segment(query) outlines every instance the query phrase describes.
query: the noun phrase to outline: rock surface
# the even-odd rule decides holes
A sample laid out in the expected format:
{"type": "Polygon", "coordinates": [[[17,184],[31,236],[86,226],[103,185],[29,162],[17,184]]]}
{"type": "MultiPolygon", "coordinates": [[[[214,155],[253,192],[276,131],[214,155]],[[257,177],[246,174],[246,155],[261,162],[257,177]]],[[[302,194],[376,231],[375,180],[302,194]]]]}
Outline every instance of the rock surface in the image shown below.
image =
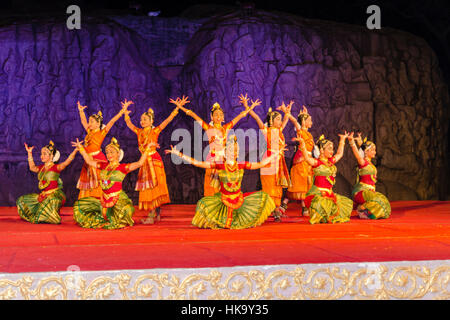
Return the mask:
{"type": "MultiPolygon", "coordinates": [[[[263,120],[269,107],[275,108],[283,101],[294,100],[295,116],[302,104],[307,105],[313,120],[312,134],[316,139],[321,133],[338,143],[338,133],[348,130],[361,131],[377,144],[378,189],[392,200],[442,198],[447,182],[449,161],[445,158],[450,104],[447,87],[443,80],[436,57],[425,41],[410,34],[390,29],[372,31],[356,26],[304,19],[294,16],[257,12],[249,17],[237,12],[206,20],[159,18],[114,17],[84,20],[81,31],[68,31],[63,21],[37,21],[0,27],[0,123],[3,129],[0,138],[0,205],[15,205],[16,198],[23,194],[37,191],[36,176],[28,170],[23,142],[36,146],[34,154],[38,164],[38,150],[51,139],[61,151],[63,160],[71,150],[70,141],[84,137],[76,106],[77,99],[88,106],[87,115],[102,110],[106,122],[120,110],[120,101],[125,98],[133,100],[131,118],[138,126],[140,114],[153,106],[157,125],[168,116],[173,108],[168,102],[169,98],[184,95],[190,96],[191,108],[204,120],[209,122],[209,108],[217,100],[226,111],[225,119],[229,121],[243,110],[236,97],[243,92],[264,102],[256,111],[263,120]]],[[[181,112],[160,136],[160,154],[164,159],[171,198],[176,203],[195,203],[203,194],[203,170],[187,165],[174,165],[163,151],[173,144],[174,129],[186,128],[194,135],[194,123],[181,112]]],[[[136,161],[139,157],[135,136],[120,118],[107,137],[104,146],[115,135],[125,150],[124,162],[136,161]]],[[[349,196],[355,177],[355,162],[348,145],[343,160],[338,165],[336,192],[349,196]]],[[[79,194],[75,187],[82,163],[80,155],[61,175],[70,206],[79,194]]],[[[243,191],[253,191],[258,185],[258,171],[245,173],[243,191]]],[[[136,204],[138,194],[133,190],[138,173],[133,171],[125,181],[124,188],[136,204]]],[[[247,140],[245,152],[248,157],[262,151],[255,148],[262,143],[255,138],[247,140]]],[[[235,127],[241,129],[258,128],[253,118],[245,118],[235,127]]],[[[284,133],[288,142],[295,134],[293,125],[289,123],[284,133]]],[[[294,152],[292,143],[286,155],[289,164],[294,152]]]]}

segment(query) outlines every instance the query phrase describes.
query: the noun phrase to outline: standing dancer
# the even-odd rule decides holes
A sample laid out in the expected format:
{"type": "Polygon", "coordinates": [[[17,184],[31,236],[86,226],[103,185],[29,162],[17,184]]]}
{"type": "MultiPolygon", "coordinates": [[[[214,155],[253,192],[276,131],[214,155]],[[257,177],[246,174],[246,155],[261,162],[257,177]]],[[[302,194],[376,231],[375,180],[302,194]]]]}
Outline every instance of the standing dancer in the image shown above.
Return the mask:
{"type": "MultiPolygon", "coordinates": [[[[263,158],[270,157],[273,153],[278,154],[265,167],[260,169],[260,174],[262,190],[271,196],[275,203],[276,207],[273,213],[275,221],[280,222],[285,209],[280,207],[284,188],[290,187],[291,184],[289,174],[284,156],[285,146],[285,139],[282,131],[284,130],[289,119],[290,112],[293,102],[292,100],[289,105],[285,106],[284,102],[278,109],[286,113],[283,120],[280,112],[274,111],[270,108],[266,118],[266,126],[261,120],[257,114],[253,110],[249,110],[250,115],[255,119],[260,129],[263,133],[265,137],[267,145],[267,150],[263,158]]],[[[243,105],[248,109],[248,100],[247,95],[241,95],[240,100],[243,105]]]]}
{"type": "Polygon", "coordinates": [[[352,132],[348,138],[353,153],[358,163],[357,182],[352,192],[352,196],[357,207],[358,216],[362,219],[380,219],[389,218],[391,211],[391,207],[388,199],[383,194],[376,192],[375,185],[377,181],[377,168],[371,163],[376,154],[376,146],[372,141],[368,141],[366,137],[363,142],[360,133],[358,137],[354,138],[352,132]],[[356,139],[360,148],[359,151],[355,143],[356,139]]]}
{"type": "Polygon", "coordinates": [[[16,202],[19,216],[26,221],[33,223],[46,223],[57,224],[61,223],[60,208],[64,205],[66,198],[62,188],[62,181],[60,178],[60,172],[66,168],[73,160],[77,152],[77,148],[72,152],[65,161],[59,164],[54,164],[60,159],[60,153],[56,149],[53,142],[51,140],[50,143],[41,149],[41,157],[42,165],[36,166],[33,159],[32,152],[34,146],[30,147],[25,143],[25,148],[28,154],[29,170],[38,174],[39,186],[41,193],[36,195],[36,193],[24,195],[18,198],[16,202]]]}
{"type": "Polygon", "coordinates": [[[166,150],[166,153],[171,153],[176,155],[195,166],[206,169],[210,168],[214,168],[218,170],[220,185],[220,191],[214,195],[204,197],[198,201],[195,215],[191,223],[200,228],[204,228],[217,229],[221,228],[234,229],[241,229],[253,227],[261,225],[276,207],[271,197],[263,191],[254,192],[248,195],[243,195],[241,188],[241,184],[244,173],[244,169],[258,169],[266,165],[278,155],[274,153],[259,163],[237,162],[237,158],[239,153],[239,146],[235,135],[231,135],[228,140],[224,154],[225,162],[219,163],[212,161],[201,162],[194,159],[183,154],[171,146],[172,150],[166,150]]]}
{"type": "MultiPolygon", "coordinates": [[[[248,114],[248,113],[262,102],[256,101],[246,110],[242,112],[231,121],[223,126],[224,118],[224,111],[217,102],[213,105],[210,113],[212,121],[208,124],[201,119],[200,117],[190,110],[182,106],[178,106],[188,115],[195,119],[202,127],[206,132],[208,136],[210,150],[206,160],[209,161],[222,162],[223,160],[225,144],[228,131],[232,129],[237,123],[240,120],[248,114]]],[[[211,196],[220,191],[220,183],[218,177],[218,170],[214,168],[207,168],[205,172],[204,187],[204,196],[211,196]]],[[[183,96],[183,100],[188,99],[183,96]]]]}
{"type": "MultiPolygon", "coordinates": [[[[103,123],[103,118],[101,110],[96,114],[91,115],[88,122],[84,110],[88,106],[82,106],[78,100],[77,104],[82,125],[86,131],[87,134],[84,140],[84,146],[87,153],[91,159],[100,162],[108,162],[101,150],[101,146],[107,134],[110,130],[115,122],[123,115],[126,109],[122,108],[122,110],[108,122],[106,126],[103,123]]],[[[98,178],[98,170],[89,166],[84,162],[81,172],[80,177],[77,184],[77,188],[80,189],[78,199],[91,196],[92,197],[100,198],[102,193],[98,178]]],[[[125,100],[125,104],[127,107],[130,103],[125,100]]],[[[124,103],[121,104],[124,107],[124,103]]]]}
{"type": "Polygon", "coordinates": [[[144,151],[139,161],[131,163],[120,163],[124,155],[123,151],[115,138],[111,138],[111,143],[106,146],[105,151],[108,162],[98,161],[91,158],[79,140],[72,142],[73,146],[77,147],[87,164],[92,167],[100,170],[99,177],[101,181],[102,195],[100,200],[93,197],[86,197],[76,200],[73,207],[74,213],[74,219],[82,228],[92,228],[115,229],[123,228],[127,226],[133,226],[134,222],[132,218],[134,211],[133,203],[122,189],[122,182],[128,173],[141,167],[146,160],[148,154],[148,150],[144,151]]]}
{"type": "MultiPolygon", "coordinates": [[[[306,194],[312,185],[313,175],[312,167],[310,165],[306,160],[300,148],[298,148],[294,156],[290,174],[292,185],[286,192],[286,197],[283,201],[282,207],[287,207],[289,200],[301,201],[302,209],[302,216],[309,216],[309,212],[304,202],[306,194]]],[[[296,120],[290,113],[289,118],[296,128],[296,134],[297,138],[302,138],[305,142],[308,155],[311,156],[314,145],[314,141],[310,132],[308,131],[312,125],[312,118],[308,113],[307,109],[304,105],[303,108],[300,112],[296,120]]]]}
{"type": "MultiPolygon", "coordinates": [[[[139,171],[135,190],[139,192],[139,210],[144,210],[149,211],[148,217],[141,221],[145,224],[153,224],[155,219],[155,210],[156,212],[156,220],[160,222],[160,206],[170,202],[169,192],[167,187],[166,176],[162,159],[157,151],[159,134],[174,118],[178,114],[179,106],[158,126],[154,127],[154,110],[149,107],[148,111],[142,114],[140,119],[141,129],[134,126],[129,116],[130,110],[125,111],[125,120],[128,127],[137,135],[140,154],[148,150],[147,159],[139,171]]],[[[180,100],[178,97],[177,100],[170,100],[171,103],[183,105],[189,102],[187,99],[180,100]]]]}
{"type": "Polygon", "coordinates": [[[334,193],[332,189],[334,184],[337,171],[335,164],[342,158],[344,152],[345,140],[348,136],[347,131],[345,134],[340,136],[339,146],[336,154],[333,156],[334,150],[333,143],[322,135],[316,143],[320,153],[318,155],[315,150],[314,156],[319,158],[315,159],[308,154],[305,141],[300,137],[294,139],[300,142],[301,149],[306,161],[312,166],[314,174],[314,184],[306,194],[305,205],[309,208],[310,214],[309,220],[311,224],[324,223],[336,223],[349,222],[353,206],[353,201],[346,197],[334,193]]]}

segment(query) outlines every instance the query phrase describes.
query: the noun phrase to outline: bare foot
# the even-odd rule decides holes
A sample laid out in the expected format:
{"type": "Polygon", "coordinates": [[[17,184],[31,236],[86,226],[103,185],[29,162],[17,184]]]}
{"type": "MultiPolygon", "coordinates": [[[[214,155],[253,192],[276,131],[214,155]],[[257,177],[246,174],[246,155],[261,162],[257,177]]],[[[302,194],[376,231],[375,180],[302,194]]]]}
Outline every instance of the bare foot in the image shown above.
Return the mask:
{"type": "Polygon", "coordinates": [[[154,218],[152,217],[148,217],[146,218],[141,220],[141,223],[144,224],[154,224],[154,218]]]}

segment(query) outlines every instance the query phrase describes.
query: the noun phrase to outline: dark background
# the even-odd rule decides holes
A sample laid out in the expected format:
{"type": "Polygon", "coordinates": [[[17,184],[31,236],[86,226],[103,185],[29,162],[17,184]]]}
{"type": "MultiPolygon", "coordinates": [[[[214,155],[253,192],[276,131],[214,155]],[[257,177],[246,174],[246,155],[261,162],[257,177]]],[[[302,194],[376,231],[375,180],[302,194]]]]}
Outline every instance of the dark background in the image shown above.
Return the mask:
{"type": "MultiPolygon", "coordinates": [[[[41,21],[55,19],[67,19],[66,8],[72,4],[80,5],[83,15],[94,17],[101,17],[111,15],[127,15],[146,16],[149,11],[160,11],[159,17],[182,17],[186,19],[197,19],[206,18],[242,7],[273,11],[284,12],[306,18],[333,21],[361,26],[365,26],[368,15],[366,11],[369,5],[375,4],[381,7],[381,20],[382,28],[392,28],[402,30],[418,36],[426,40],[438,57],[440,68],[448,87],[450,88],[450,1],[441,0],[429,1],[377,1],[367,0],[327,1],[320,0],[310,1],[259,1],[255,2],[233,1],[148,1],[138,0],[134,1],[124,0],[120,1],[104,0],[100,1],[86,0],[39,1],[23,0],[0,0],[0,26],[37,18],[41,21]]],[[[447,144],[447,157],[446,162],[450,167],[450,133],[446,132],[447,142],[441,142],[447,144]]],[[[447,184],[447,195],[450,194],[450,188],[447,184]]],[[[103,145],[109,142],[108,137],[103,145]]]]}
{"type": "MultiPolygon", "coordinates": [[[[285,12],[298,15],[306,18],[327,20],[358,25],[365,25],[368,15],[366,11],[368,6],[374,4],[380,6],[382,26],[403,30],[424,38],[434,50],[439,58],[440,66],[447,84],[450,84],[450,1],[446,0],[411,1],[405,0],[342,0],[286,1],[282,0],[260,1],[198,1],[188,0],[184,1],[126,0],[63,0],[59,1],[43,0],[38,1],[26,0],[2,0],[0,6],[1,15],[13,19],[18,16],[66,15],[66,8],[72,4],[79,5],[83,13],[88,13],[89,15],[124,14],[147,15],[148,11],[160,11],[159,16],[164,17],[173,17],[178,16],[190,18],[197,18],[208,17],[225,10],[243,6],[252,6],[258,9],[285,12]]],[[[450,138],[449,143],[448,150],[450,150],[450,138]]]]}

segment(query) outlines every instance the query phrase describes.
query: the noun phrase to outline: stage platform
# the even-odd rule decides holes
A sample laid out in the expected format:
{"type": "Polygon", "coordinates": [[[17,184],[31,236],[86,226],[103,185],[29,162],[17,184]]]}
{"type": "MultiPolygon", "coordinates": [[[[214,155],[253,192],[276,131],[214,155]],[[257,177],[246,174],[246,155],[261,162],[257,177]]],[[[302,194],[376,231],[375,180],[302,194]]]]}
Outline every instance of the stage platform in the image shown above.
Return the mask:
{"type": "MultiPolygon", "coordinates": [[[[286,218],[279,224],[271,218],[260,227],[242,230],[212,230],[198,229],[190,224],[196,205],[167,205],[162,208],[161,221],[149,226],[139,223],[146,213],[136,210],[134,218],[136,222],[135,226],[119,230],[80,229],[73,221],[71,207],[62,207],[62,223],[58,225],[33,225],[20,219],[14,207],[0,209],[0,297],[8,292],[16,298],[24,293],[18,289],[24,285],[24,275],[33,275],[36,284],[44,278],[59,275],[61,279],[76,272],[78,276],[102,277],[108,275],[108,279],[117,285],[112,279],[121,275],[136,277],[152,274],[157,278],[145,278],[152,281],[164,274],[177,278],[180,283],[197,273],[197,281],[219,275],[250,272],[245,277],[244,285],[257,280],[257,272],[262,272],[264,281],[268,281],[267,274],[284,270],[289,273],[287,280],[291,287],[301,274],[305,278],[307,271],[327,270],[328,274],[338,266],[355,273],[363,268],[366,274],[371,270],[381,277],[383,268],[412,268],[416,266],[440,273],[429,281],[437,281],[450,273],[450,202],[436,201],[391,202],[393,211],[390,219],[383,220],[362,220],[354,215],[349,223],[332,225],[310,225],[306,217],[300,217],[299,204],[290,204],[286,218]],[[184,275],[179,277],[173,275],[177,273],[184,275]]],[[[177,298],[163,294],[163,287],[169,286],[169,279],[165,286],[160,278],[160,289],[153,298],[177,298]]],[[[239,280],[235,283],[227,281],[228,293],[241,289],[239,280]]],[[[53,293],[68,298],[68,288],[53,293]]],[[[277,296],[273,293],[261,293],[260,298],[271,298],[277,296]]],[[[119,298],[129,298],[130,293],[118,291],[119,298]]],[[[136,286],[133,297],[148,297],[143,292],[139,295],[136,286]]],[[[35,292],[35,298],[42,298],[41,293],[35,292]]],[[[187,291],[180,298],[189,298],[187,291]]],[[[216,296],[212,298],[228,298],[228,296],[216,296]]],[[[325,298],[343,298],[330,295],[325,298]]],[[[250,295],[246,298],[259,298],[250,295]]]]}

